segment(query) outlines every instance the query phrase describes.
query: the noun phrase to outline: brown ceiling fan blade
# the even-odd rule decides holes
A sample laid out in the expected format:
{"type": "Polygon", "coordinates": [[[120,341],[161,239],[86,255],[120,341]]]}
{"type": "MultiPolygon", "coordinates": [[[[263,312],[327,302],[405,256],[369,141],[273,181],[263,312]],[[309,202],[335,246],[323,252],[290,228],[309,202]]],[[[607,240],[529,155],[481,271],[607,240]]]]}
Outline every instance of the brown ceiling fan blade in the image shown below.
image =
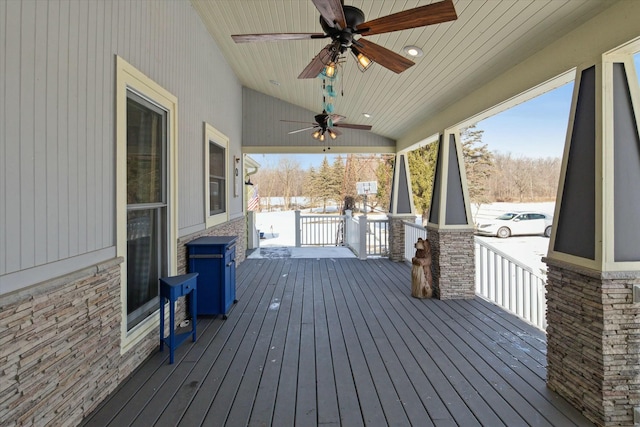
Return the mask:
{"type": "Polygon", "coordinates": [[[297,133],[314,129],[318,127],[319,126],[311,126],[313,127],[309,127],[292,131],[288,132],[288,134],[293,134],[297,133]]]}
{"type": "Polygon", "coordinates": [[[329,115],[332,121],[333,124],[337,123],[346,118],[346,117],[341,115],[335,114],[331,114],[329,115]]]}
{"type": "Polygon", "coordinates": [[[357,50],[373,61],[396,73],[400,73],[414,65],[414,62],[392,51],[370,41],[361,38],[355,43],[357,50]]]}
{"type": "Polygon", "coordinates": [[[318,124],[316,123],[308,122],[304,121],[300,121],[286,120],[279,120],[282,122],[295,123],[299,123],[311,125],[315,126],[318,124]]]}
{"type": "Polygon", "coordinates": [[[364,130],[371,130],[372,126],[368,125],[362,125],[343,123],[338,123],[333,125],[336,127],[347,128],[353,129],[364,130]]]}
{"type": "Polygon", "coordinates": [[[324,19],[332,28],[338,25],[339,29],[344,29],[346,26],[346,21],[342,4],[340,0],[311,0],[320,13],[324,19]]]}
{"type": "Polygon", "coordinates": [[[445,0],[440,2],[411,9],[389,15],[360,24],[356,28],[360,34],[366,36],[408,29],[440,23],[450,21],[457,19],[457,15],[452,0],[445,0]]]}
{"type": "Polygon", "coordinates": [[[305,68],[298,77],[298,79],[315,78],[318,76],[325,66],[327,64],[331,61],[331,54],[332,43],[323,48],[305,68]]]}
{"type": "Polygon", "coordinates": [[[231,35],[232,39],[237,43],[267,42],[271,41],[294,40],[305,40],[329,37],[322,33],[266,33],[264,34],[251,34],[231,35]]]}

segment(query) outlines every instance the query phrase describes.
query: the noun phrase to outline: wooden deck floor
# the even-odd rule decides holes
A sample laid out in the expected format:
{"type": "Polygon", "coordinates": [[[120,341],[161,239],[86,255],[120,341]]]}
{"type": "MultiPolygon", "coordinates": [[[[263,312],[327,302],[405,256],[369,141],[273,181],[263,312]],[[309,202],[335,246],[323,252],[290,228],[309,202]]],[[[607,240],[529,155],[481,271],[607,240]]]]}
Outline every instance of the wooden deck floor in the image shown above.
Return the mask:
{"type": "Polygon", "coordinates": [[[480,298],[467,301],[418,300],[410,297],[410,266],[384,259],[363,261],[355,259],[247,259],[237,270],[237,302],[227,318],[199,318],[197,343],[186,342],[176,351],[176,364],[168,365],[168,351],[155,354],[85,421],[86,426],[310,426],[325,425],[360,426],[557,426],[592,425],[577,411],[545,386],[546,345],[544,333],[480,298]]]}

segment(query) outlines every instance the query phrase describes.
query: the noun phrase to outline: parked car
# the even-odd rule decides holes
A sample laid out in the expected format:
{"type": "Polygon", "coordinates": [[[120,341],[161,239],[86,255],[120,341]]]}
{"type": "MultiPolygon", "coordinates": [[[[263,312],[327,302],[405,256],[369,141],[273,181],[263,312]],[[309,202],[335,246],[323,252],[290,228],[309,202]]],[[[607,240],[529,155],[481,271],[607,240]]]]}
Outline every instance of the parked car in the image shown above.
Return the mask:
{"type": "Polygon", "coordinates": [[[476,227],[476,233],[481,235],[496,236],[502,238],[518,235],[544,235],[546,238],[551,236],[552,219],[551,215],[539,212],[509,212],[503,214],[492,220],[481,220],[476,227]]]}

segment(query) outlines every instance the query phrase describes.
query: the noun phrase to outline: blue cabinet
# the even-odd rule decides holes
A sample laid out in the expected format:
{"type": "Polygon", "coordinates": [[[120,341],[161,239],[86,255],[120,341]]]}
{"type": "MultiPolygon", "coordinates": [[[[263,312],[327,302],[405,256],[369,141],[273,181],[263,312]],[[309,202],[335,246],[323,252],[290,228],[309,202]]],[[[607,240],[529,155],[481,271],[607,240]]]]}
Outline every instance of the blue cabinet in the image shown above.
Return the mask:
{"type": "Polygon", "coordinates": [[[224,319],[232,304],[236,302],[236,269],[235,256],[237,236],[209,236],[196,239],[186,244],[188,252],[188,268],[190,273],[198,273],[198,288],[197,299],[198,315],[213,315],[222,314],[224,319]]]}

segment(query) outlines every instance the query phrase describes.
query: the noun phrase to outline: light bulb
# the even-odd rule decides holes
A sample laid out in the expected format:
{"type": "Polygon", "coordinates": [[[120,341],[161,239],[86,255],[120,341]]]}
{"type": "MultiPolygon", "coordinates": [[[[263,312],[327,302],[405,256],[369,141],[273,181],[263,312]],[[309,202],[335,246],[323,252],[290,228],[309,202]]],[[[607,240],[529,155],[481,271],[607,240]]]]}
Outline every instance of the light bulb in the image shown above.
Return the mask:
{"type": "Polygon", "coordinates": [[[361,66],[365,69],[370,65],[371,61],[368,57],[364,56],[362,53],[358,53],[357,58],[357,59],[361,66]]]}
{"type": "Polygon", "coordinates": [[[330,135],[331,139],[335,139],[334,140],[337,138],[337,134],[331,130],[327,131],[329,132],[329,137],[330,135]]]}
{"type": "Polygon", "coordinates": [[[321,131],[317,130],[312,134],[312,136],[314,139],[318,139],[320,136],[320,132],[321,131]]]}
{"type": "Polygon", "coordinates": [[[336,68],[335,63],[331,62],[331,63],[326,66],[325,65],[324,73],[326,76],[330,78],[334,76],[336,72],[336,68]]]}
{"type": "Polygon", "coordinates": [[[325,138],[324,134],[321,134],[318,139],[321,141],[324,141],[325,139],[325,138]]]}

